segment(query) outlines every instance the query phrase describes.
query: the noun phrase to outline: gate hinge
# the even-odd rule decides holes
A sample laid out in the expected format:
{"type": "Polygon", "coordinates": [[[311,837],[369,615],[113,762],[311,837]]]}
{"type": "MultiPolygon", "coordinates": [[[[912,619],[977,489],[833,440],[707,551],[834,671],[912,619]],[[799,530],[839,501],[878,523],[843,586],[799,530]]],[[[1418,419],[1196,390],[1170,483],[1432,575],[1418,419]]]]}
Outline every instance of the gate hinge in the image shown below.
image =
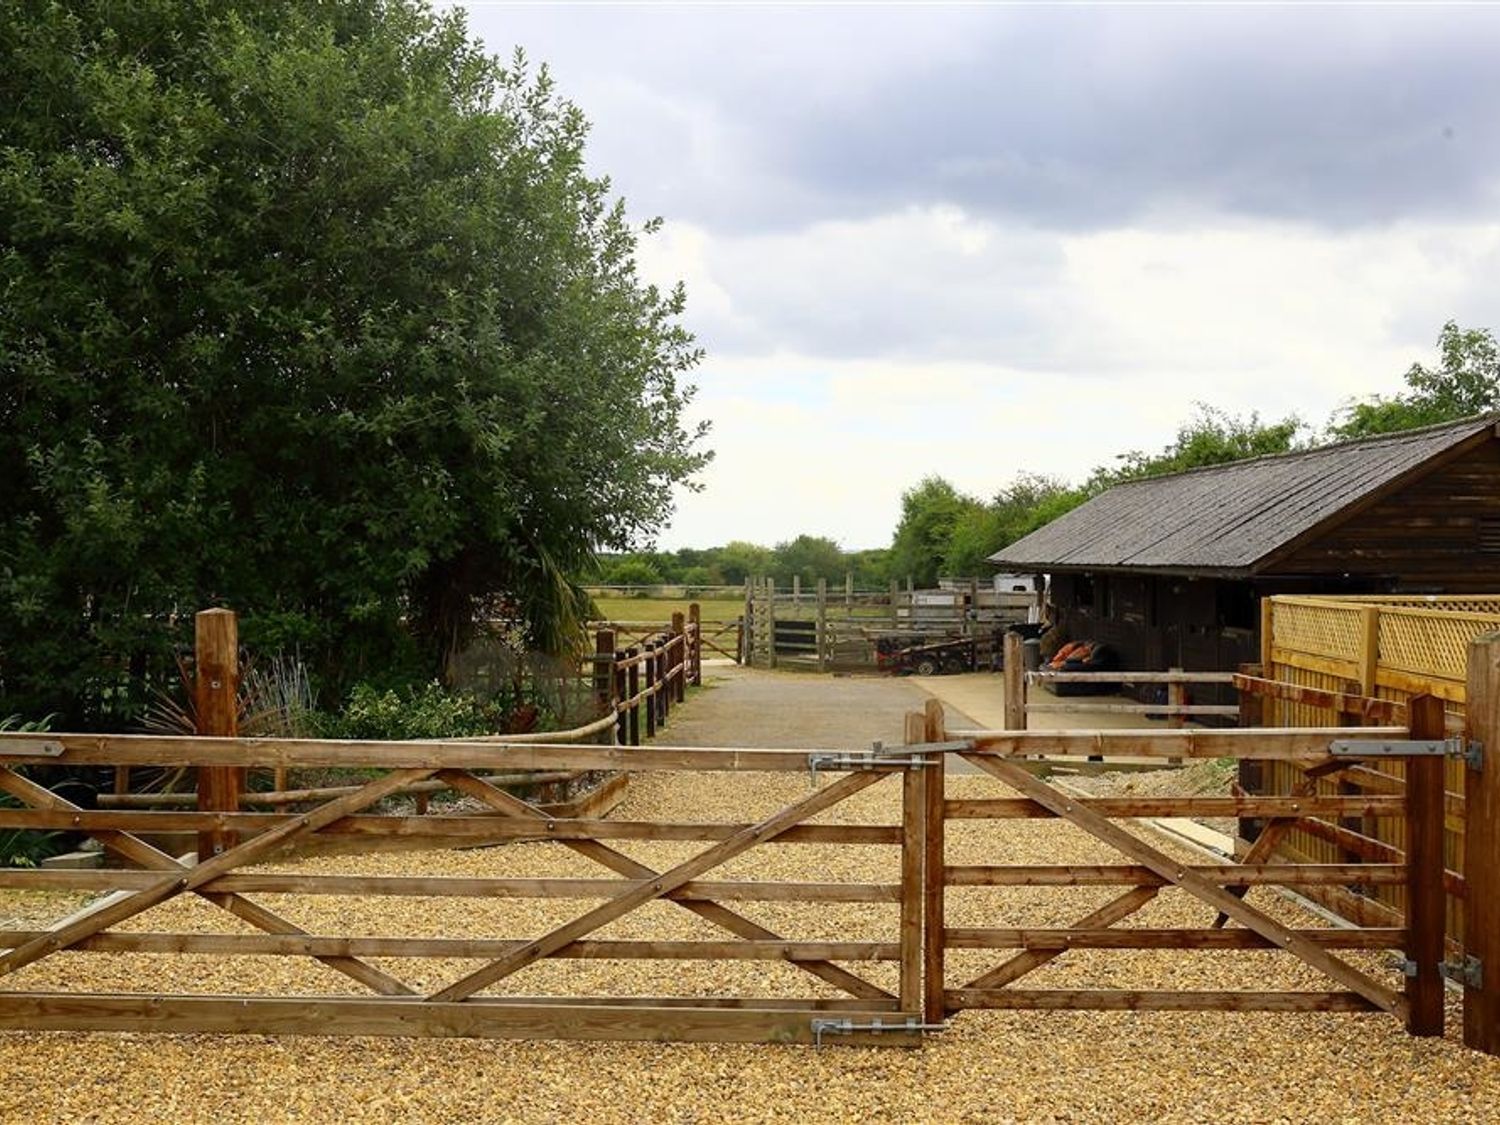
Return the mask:
{"type": "Polygon", "coordinates": [[[1472,955],[1464,955],[1460,961],[1444,961],[1440,967],[1442,975],[1469,988],[1479,989],[1483,987],[1483,975],[1482,960],[1472,955]]]}
{"type": "Polygon", "coordinates": [[[1477,770],[1482,768],[1483,756],[1483,744],[1476,740],[1467,740],[1460,735],[1438,740],[1356,739],[1333,740],[1330,744],[1330,754],[1335,757],[1428,757],[1441,756],[1462,759],[1468,768],[1477,770]]]}
{"type": "Polygon", "coordinates": [[[836,1019],[814,1018],[809,1025],[814,1037],[815,1046],[821,1046],[824,1034],[852,1034],[858,1032],[877,1034],[884,1032],[933,1032],[947,1030],[947,1023],[927,1024],[914,1017],[908,1017],[902,1022],[886,1022],[877,1017],[869,1022],[856,1022],[850,1018],[836,1019]]]}
{"type": "Polygon", "coordinates": [[[1395,966],[1401,973],[1404,977],[1414,979],[1418,976],[1418,963],[1412,959],[1404,958],[1395,962],[1395,966]]]}

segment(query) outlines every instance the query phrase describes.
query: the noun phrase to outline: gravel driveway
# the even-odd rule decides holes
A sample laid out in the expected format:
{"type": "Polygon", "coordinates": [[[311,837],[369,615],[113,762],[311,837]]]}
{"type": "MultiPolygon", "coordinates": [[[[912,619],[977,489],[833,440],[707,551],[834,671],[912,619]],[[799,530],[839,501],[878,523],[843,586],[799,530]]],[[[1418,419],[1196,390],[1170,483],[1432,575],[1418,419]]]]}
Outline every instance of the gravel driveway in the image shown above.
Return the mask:
{"type": "MultiPolygon", "coordinates": [[[[1394,1019],[1382,1015],[967,1012],[919,1050],[680,1044],[0,1033],[0,1121],[266,1121],[785,1122],[1272,1122],[1492,1122],[1500,1119],[1500,1061],[1468,1052],[1453,1040],[1409,1039],[1394,1019]]],[[[900,739],[901,716],[926,698],[912,682],[709,671],[716,683],[675,713],[664,742],[853,746],[900,739]]],[[[347,991],[347,981],[303,958],[67,954],[31,965],[6,983],[16,987],[169,991],[347,991]]],[[[567,900],[481,901],[266,895],[263,901],[314,932],[526,936],[578,913],[567,900]]],[[[1324,988],[1317,976],[1283,953],[1190,954],[1072,952],[1036,974],[1037,987],[1324,988]]],[[[823,985],[781,963],[550,961],[527,968],[513,986],[528,993],[813,994],[823,985]]],[[[617,816],[727,821],[783,805],[809,791],[802,775],[639,774],[617,816]]],[[[598,876],[601,869],[551,843],[461,851],[306,860],[295,869],[383,874],[598,876]]],[[[948,863],[1117,863],[1106,848],[1071,827],[1035,819],[953,824],[948,863]]],[[[1114,892],[1085,888],[956,888],[949,900],[949,926],[1067,925],[1114,892]]],[[[769,845],[710,878],[879,880],[892,878],[893,848],[769,845]]],[[[745,903],[743,913],[789,937],[882,940],[894,924],[894,905],[745,903]]],[[[714,936],[706,925],[663,902],[619,920],[608,935],[625,939],[714,936]]],[[[883,781],[830,812],[848,822],[892,823],[900,786],[883,781]]],[[[1131,921],[1146,926],[1207,926],[1212,910],[1166,891],[1131,921]]],[[[143,917],[140,928],[226,928],[226,916],[199,902],[174,901],[143,917]]],[[[702,845],[633,840],[622,850],[661,869],[702,845]]],[[[464,964],[382,962],[418,986],[441,984],[464,964]]],[[[952,776],[953,796],[1003,795],[987,777],[952,776]]],[[[1004,955],[959,951],[952,956],[956,981],[1004,955]]],[[[1250,900],[1300,925],[1316,924],[1259,887],[1250,900]]],[[[890,982],[892,965],[861,966],[876,983],[890,982]]],[[[1380,956],[1366,956],[1360,965],[1396,980],[1380,956]]],[[[18,905],[0,892],[0,915],[18,905]]]]}

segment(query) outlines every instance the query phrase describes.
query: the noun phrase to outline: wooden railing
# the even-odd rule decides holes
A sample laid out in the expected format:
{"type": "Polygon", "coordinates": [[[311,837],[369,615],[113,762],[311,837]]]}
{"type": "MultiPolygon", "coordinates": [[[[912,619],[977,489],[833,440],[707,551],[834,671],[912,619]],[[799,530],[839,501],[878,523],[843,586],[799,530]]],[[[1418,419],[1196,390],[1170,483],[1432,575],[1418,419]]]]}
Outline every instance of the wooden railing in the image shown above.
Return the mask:
{"type": "Polygon", "coordinates": [[[687,686],[702,684],[702,628],[698,616],[698,605],[692,604],[689,616],[678,612],[664,631],[646,634],[636,643],[624,648],[618,647],[616,629],[603,627],[595,632],[595,652],[591,659],[597,709],[615,717],[618,744],[637,746],[666,726],[673,706],[685,701],[687,686]]]}

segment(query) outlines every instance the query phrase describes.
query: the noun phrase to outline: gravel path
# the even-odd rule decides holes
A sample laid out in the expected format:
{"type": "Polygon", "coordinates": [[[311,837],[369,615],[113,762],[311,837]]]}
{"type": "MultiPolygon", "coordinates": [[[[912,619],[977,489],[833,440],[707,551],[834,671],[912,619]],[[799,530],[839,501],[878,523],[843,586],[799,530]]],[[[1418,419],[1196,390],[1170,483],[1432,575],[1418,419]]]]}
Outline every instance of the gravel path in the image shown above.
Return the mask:
{"type": "MultiPolygon", "coordinates": [[[[1492,1122],[1500,1119],[1500,1061],[1469,1053],[1452,1040],[1411,1040],[1390,1017],[1371,1015],[968,1013],[918,1051],[716,1045],[0,1033],[0,1119],[8,1121],[313,1121],[468,1120],[560,1122],[877,1121],[1309,1121],[1492,1122]]],[[[344,991],[345,979],[302,959],[71,955],[46,959],[11,978],[15,987],[168,991],[344,991]]],[[[527,936],[583,908],[557,900],[473,901],[264,896],[264,902],[315,932],[527,936]]],[[[1034,975],[1036,987],[1324,988],[1318,977],[1282,953],[1199,954],[1074,952],[1034,975]]],[[[829,988],[784,964],[566,962],[533,965],[510,982],[513,992],[701,995],[736,990],[765,995],[833,995],[829,988]]],[[[638,775],[618,816],[731,821],[770,811],[808,793],[807,777],[786,775],[638,775]]],[[[307,860],[297,870],[484,875],[598,875],[600,870],[554,844],[527,844],[470,851],[307,860]]],[[[1118,862],[1118,857],[1067,825],[1019,820],[953,824],[948,862],[1118,862]]],[[[963,888],[950,895],[949,925],[1064,925],[1113,896],[1111,888],[963,888]]],[[[894,878],[894,848],[767,845],[710,877],[887,880],[894,878]]],[[[736,908],[791,938],[891,939],[895,907],[755,903],[736,908]]],[[[881,703],[878,682],[778,678],[793,695],[831,684],[828,711],[849,732],[850,746],[894,736],[887,720],[913,706],[904,683],[881,703]]],[[[599,937],[713,937],[711,928],[666,903],[625,917],[599,937]]],[[[694,740],[717,691],[729,711],[769,684],[728,678],[674,715],[669,741],[694,740]]],[[[887,780],[823,815],[827,821],[892,823],[900,787],[887,780]]],[[[172,902],[140,920],[140,928],[236,929],[237,922],[199,902],[172,902]]],[[[1213,911],[1164,891],[1131,925],[1207,925],[1213,911]]],[[[474,962],[382,961],[382,966],[421,987],[449,980],[474,962]]],[[[621,850],[658,867],[692,855],[692,844],[628,843],[621,850]]],[[[954,980],[965,981],[1005,955],[967,952],[952,956],[954,980]]],[[[1259,887],[1249,899],[1302,926],[1319,924],[1259,887]]],[[[1004,794],[989,778],[963,775],[949,782],[954,796],[1004,794]]],[[[754,743],[774,746],[792,720],[766,720],[754,743]]],[[[857,966],[876,983],[893,983],[892,965],[857,966]]],[[[1377,955],[1358,962],[1392,982],[1396,976],[1377,955]]],[[[21,914],[14,896],[0,896],[0,918],[21,914]]]]}

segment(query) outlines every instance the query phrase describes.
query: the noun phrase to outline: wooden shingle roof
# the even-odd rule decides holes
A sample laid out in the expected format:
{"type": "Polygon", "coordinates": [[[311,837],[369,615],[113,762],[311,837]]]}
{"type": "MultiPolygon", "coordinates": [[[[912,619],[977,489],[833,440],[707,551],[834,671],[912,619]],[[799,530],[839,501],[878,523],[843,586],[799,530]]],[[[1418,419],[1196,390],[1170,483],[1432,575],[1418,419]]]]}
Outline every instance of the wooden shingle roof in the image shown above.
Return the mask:
{"type": "Polygon", "coordinates": [[[1323,525],[1334,523],[1348,510],[1420,476],[1446,453],[1495,433],[1495,415],[1367,439],[1119,484],[990,557],[990,562],[1009,570],[1149,569],[1173,572],[1253,573],[1272,555],[1323,525]]]}

